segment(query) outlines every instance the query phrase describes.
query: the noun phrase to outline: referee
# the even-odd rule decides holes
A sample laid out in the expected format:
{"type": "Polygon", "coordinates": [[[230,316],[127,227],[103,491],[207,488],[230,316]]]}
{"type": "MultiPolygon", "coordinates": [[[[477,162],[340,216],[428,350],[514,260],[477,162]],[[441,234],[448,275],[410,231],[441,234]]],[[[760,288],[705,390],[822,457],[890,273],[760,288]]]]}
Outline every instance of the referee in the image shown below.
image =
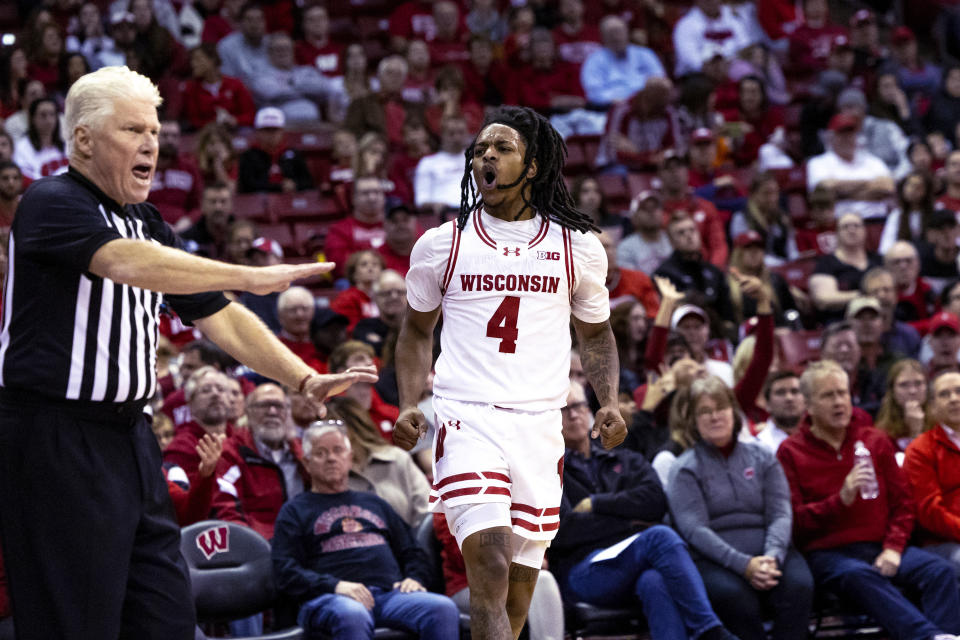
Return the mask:
{"type": "Polygon", "coordinates": [[[218,293],[225,288],[263,294],[286,289],[292,281],[330,271],[332,264],[254,268],[221,263],[188,255],[152,205],[145,204],[157,160],[160,94],[147,78],[124,67],[106,67],[82,77],[70,88],[65,106],[70,162],[67,174],[35,181],[23,196],[9,236],[9,261],[0,334],[0,529],[18,637],[22,640],[45,639],[112,640],[117,638],[177,640],[194,638],[194,607],[155,439],[142,410],[155,391],[158,312],[162,300],[238,360],[267,377],[300,389],[319,402],[358,381],[376,381],[372,368],[357,368],[340,375],[319,376],[281,344],[253,314],[218,293]]]}

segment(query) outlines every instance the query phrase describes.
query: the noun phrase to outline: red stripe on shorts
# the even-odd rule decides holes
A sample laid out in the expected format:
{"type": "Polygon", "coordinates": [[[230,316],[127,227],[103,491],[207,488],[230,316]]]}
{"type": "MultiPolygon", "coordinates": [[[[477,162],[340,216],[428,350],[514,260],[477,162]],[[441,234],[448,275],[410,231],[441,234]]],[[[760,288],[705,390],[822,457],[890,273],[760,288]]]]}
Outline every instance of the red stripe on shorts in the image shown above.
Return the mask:
{"type": "Polygon", "coordinates": [[[512,524],[526,529],[535,532],[539,532],[541,527],[528,521],[518,518],[512,518],[512,524]]]}
{"type": "Polygon", "coordinates": [[[524,512],[537,517],[543,515],[543,509],[537,509],[530,505],[519,503],[513,502],[510,507],[511,511],[519,511],[524,512]]]}
{"type": "Polygon", "coordinates": [[[511,494],[510,489],[503,487],[489,487],[482,493],[487,494],[497,494],[510,496],[511,494]]]}

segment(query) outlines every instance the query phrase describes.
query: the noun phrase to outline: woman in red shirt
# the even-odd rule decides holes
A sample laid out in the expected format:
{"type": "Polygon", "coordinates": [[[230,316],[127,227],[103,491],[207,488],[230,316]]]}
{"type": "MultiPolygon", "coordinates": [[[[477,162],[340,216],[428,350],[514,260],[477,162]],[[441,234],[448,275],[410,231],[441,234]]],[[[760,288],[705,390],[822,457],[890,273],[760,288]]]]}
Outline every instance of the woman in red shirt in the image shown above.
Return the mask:
{"type": "Polygon", "coordinates": [[[192,78],[184,83],[183,92],[183,116],[192,128],[199,129],[212,122],[232,128],[239,126],[252,126],[256,108],[250,92],[239,79],[222,75],[220,71],[221,60],[213,43],[203,43],[190,51],[190,61],[192,78]]]}
{"type": "Polygon", "coordinates": [[[782,108],[769,103],[764,83],[758,76],[750,75],[741,79],[738,84],[738,100],[737,109],[723,114],[728,123],[742,123],[740,127],[728,127],[732,134],[734,150],[733,158],[738,166],[749,166],[756,160],[760,148],[774,132],[776,128],[784,126],[784,116],[782,108]]]}

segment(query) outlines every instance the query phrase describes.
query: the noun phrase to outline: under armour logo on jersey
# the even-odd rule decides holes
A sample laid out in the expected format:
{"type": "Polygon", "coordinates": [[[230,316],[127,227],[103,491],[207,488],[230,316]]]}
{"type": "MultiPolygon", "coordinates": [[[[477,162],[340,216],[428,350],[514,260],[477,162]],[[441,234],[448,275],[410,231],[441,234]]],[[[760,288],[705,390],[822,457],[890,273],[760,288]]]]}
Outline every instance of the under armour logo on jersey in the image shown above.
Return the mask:
{"type": "Polygon", "coordinates": [[[520,247],[513,248],[505,247],[503,249],[503,256],[507,256],[511,255],[518,256],[520,255],[520,247]]]}
{"type": "Polygon", "coordinates": [[[458,420],[451,420],[447,422],[447,426],[460,430],[461,428],[461,422],[458,420]]]}
{"type": "Polygon", "coordinates": [[[225,553],[229,551],[229,528],[226,526],[216,526],[202,532],[197,536],[195,541],[198,548],[207,560],[218,553],[225,553]]]}

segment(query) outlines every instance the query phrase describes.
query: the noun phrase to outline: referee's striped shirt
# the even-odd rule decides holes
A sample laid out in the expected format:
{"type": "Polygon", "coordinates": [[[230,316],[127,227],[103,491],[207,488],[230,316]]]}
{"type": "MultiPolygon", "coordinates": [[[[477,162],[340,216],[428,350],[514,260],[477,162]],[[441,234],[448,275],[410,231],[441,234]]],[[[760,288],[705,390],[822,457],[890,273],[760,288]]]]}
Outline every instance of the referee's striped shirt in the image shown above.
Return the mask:
{"type": "Polygon", "coordinates": [[[191,295],[167,295],[114,282],[87,271],[94,253],[107,242],[121,238],[137,239],[180,248],[180,241],[151,204],[119,206],[73,167],[66,174],[39,180],[29,187],[20,202],[11,230],[8,247],[9,267],[4,286],[2,323],[0,327],[0,387],[10,390],[20,389],[62,399],[110,403],[123,403],[150,398],[156,390],[156,358],[159,307],[164,299],[187,323],[218,311],[229,302],[220,292],[191,295]]]}

